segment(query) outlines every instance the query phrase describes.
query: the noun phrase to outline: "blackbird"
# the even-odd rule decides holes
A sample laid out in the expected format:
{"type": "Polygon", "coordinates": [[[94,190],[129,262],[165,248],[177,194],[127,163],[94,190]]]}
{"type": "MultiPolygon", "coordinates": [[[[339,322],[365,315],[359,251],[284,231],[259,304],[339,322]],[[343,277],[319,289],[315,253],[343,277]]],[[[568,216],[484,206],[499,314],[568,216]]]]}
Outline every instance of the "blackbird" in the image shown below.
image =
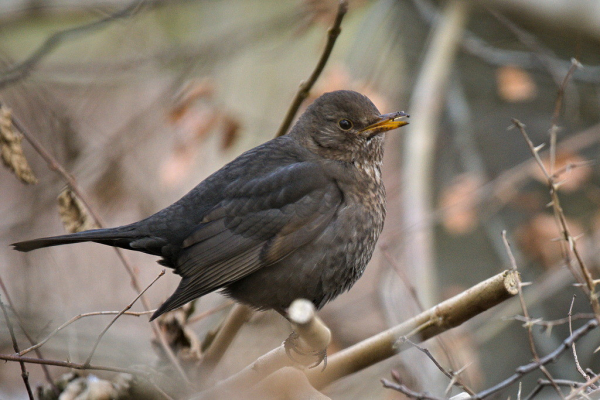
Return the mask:
{"type": "Polygon", "coordinates": [[[175,293],[153,314],[152,319],[218,289],[237,301],[261,310],[273,309],[283,314],[293,300],[303,298],[310,299],[318,309],[349,288],[359,279],[372,255],[386,217],[385,192],[381,177],[384,132],[408,124],[401,118],[409,116],[402,112],[382,115],[366,96],[352,91],[342,90],[324,94],[314,101],[300,117],[288,134],[269,141],[246,152],[213,174],[172,205],[141,221],[119,227],[93,230],[14,243],[15,250],[25,252],[44,247],[88,241],[161,256],[159,263],[173,269],[182,279],[175,293]]]}

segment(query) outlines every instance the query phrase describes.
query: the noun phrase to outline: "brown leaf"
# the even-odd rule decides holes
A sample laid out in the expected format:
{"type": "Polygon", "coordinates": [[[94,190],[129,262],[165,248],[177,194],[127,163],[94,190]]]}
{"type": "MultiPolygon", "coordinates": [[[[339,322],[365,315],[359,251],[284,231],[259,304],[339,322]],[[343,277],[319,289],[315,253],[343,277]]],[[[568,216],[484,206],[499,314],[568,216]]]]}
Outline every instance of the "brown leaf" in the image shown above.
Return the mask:
{"type": "Polygon", "coordinates": [[[448,232],[454,234],[465,234],[471,232],[476,226],[478,222],[477,207],[477,190],[481,185],[481,180],[472,174],[465,173],[455,178],[453,182],[447,187],[442,190],[439,203],[442,213],[442,223],[448,232]]]}
{"type": "Polygon", "coordinates": [[[23,153],[21,144],[23,137],[15,128],[12,122],[11,110],[1,105],[0,106],[0,151],[3,163],[8,168],[15,174],[20,181],[27,184],[34,184],[38,182],[23,153]]]}
{"type": "Polygon", "coordinates": [[[200,98],[212,98],[215,92],[215,86],[213,82],[208,79],[203,79],[201,80],[194,80],[187,83],[184,86],[177,94],[175,99],[173,108],[169,111],[169,117],[172,123],[175,123],[179,121],[200,98]]]}
{"type": "Polygon", "coordinates": [[[98,227],[89,215],[82,202],[75,195],[70,188],[66,187],[60,194],[58,198],[59,215],[67,232],[73,233],[96,228],[98,227]]]}
{"type": "Polygon", "coordinates": [[[506,101],[511,102],[521,102],[533,99],[537,93],[537,88],[535,83],[529,74],[524,70],[518,67],[509,65],[498,68],[496,73],[497,83],[499,96],[506,101]]]}
{"type": "Polygon", "coordinates": [[[232,147],[239,137],[239,133],[241,126],[237,119],[229,115],[225,115],[223,118],[222,139],[221,146],[222,150],[226,150],[232,147]]]}

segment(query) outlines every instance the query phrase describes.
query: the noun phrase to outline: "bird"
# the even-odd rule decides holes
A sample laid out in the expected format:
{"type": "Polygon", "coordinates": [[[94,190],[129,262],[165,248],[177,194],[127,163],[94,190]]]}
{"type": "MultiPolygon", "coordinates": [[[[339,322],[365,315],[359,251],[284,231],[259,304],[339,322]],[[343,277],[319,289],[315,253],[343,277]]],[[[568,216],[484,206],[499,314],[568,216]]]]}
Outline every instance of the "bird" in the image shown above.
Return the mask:
{"type": "Polygon", "coordinates": [[[355,91],[340,90],[323,94],[309,106],[286,135],[275,138],[247,151],[204,180],[175,203],[140,221],[119,227],[97,229],[12,243],[13,249],[24,252],[51,246],[82,242],[92,242],[146,253],[160,257],[159,263],[174,270],[182,278],[176,290],[152,315],[151,320],[220,288],[225,295],[258,310],[274,310],[284,315],[291,302],[298,298],[308,299],[319,309],[352,286],[361,277],[373,253],[385,219],[385,190],[381,175],[385,132],[408,124],[405,112],[381,114],[369,98],[355,91]]]}

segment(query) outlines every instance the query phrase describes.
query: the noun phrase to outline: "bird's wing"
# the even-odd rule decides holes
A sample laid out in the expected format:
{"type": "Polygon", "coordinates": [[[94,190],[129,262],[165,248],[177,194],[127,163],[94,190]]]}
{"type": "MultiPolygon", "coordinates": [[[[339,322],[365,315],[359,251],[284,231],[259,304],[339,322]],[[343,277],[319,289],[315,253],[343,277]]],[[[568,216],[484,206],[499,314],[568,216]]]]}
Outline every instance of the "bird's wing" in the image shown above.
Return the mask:
{"type": "Polygon", "coordinates": [[[176,272],[183,277],[178,289],[159,310],[157,314],[174,309],[192,300],[242,278],[262,267],[275,263],[318,236],[334,217],[343,199],[342,193],[335,182],[324,175],[319,164],[304,162],[281,167],[268,174],[244,181],[233,181],[224,191],[223,200],[207,213],[201,225],[183,243],[183,249],[177,261],[176,272]]]}

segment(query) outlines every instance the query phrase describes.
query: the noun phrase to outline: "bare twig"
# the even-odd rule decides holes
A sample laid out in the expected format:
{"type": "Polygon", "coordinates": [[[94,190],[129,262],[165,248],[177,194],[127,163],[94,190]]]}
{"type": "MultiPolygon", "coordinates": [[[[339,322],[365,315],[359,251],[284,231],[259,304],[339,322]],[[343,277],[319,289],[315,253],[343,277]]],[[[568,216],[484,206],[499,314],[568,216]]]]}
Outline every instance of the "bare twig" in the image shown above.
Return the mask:
{"type": "MultiPolygon", "coordinates": [[[[12,340],[13,348],[15,350],[15,354],[19,352],[19,348],[8,313],[2,300],[0,298],[0,306],[4,315],[9,332],[12,340]]],[[[35,400],[29,383],[29,374],[25,366],[24,362],[20,361],[19,363],[21,368],[21,376],[23,380],[25,386],[30,400],[35,400]]]]}
{"type": "Polygon", "coordinates": [[[551,328],[555,326],[567,323],[571,320],[574,321],[583,319],[588,320],[596,316],[592,313],[578,313],[572,315],[572,316],[549,321],[545,321],[538,319],[529,320],[522,316],[517,315],[506,319],[512,319],[524,322],[528,322],[532,324],[547,328],[551,328]]]}
{"type": "MultiPolygon", "coordinates": [[[[540,359],[536,348],[532,329],[533,325],[529,322],[531,320],[524,297],[522,289],[522,284],[519,280],[518,285],[518,291],[519,299],[524,316],[527,321],[526,326],[528,334],[528,339],[531,352],[535,361],[539,362],[540,359]]],[[[517,264],[506,235],[506,231],[502,231],[502,236],[505,247],[512,265],[513,271],[517,272],[517,264]]],[[[544,366],[540,366],[540,370],[544,373],[550,382],[554,382],[553,378],[544,366]]],[[[557,385],[552,385],[561,398],[565,398],[557,385]]]]}
{"type": "Polygon", "coordinates": [[[555,102],[555,106],[552,118],[552,123],[551,123],[553,127],[558,125],[558,120],[560,116],[561,111],[565,92],[568,83],[577,69],[582,67],[581,63],[575,59],[571,59],[571,65],[564,77],[560,85],[555,102]]]}
{"type": "MultiPolygon", "coordinates": [[[[0,286],[14,315],[17,319],[17,321],[21,330],[32,346],[35,342],[33,339],[28,333],[22,320],[13,303],[9,293],[1,277],[0,278],[0,286]]],[[[46,365],[41,365],[42,370],[47,381],[51,386],[54,392],[58,396],[60,393],[58,387],[54,383],[49,371],[46,365]]],[[[36,353],[39,359],[43,359],[44,358],[40,350],[36,349],[36,353]]]]}
{"type": "MultiPolygon", "coordinates": [[[[524,400],[530,400],[534,398],[544,387],[553,385],[548,380],[539,379],[536,387],[532,391],[524,400]]],[[[554,382],[557,386],[578,388],[584,385],[580,382],[562,379],[555,379],[554,382]]]]}
{"type": "MultiPolygon", "coordinates": [[[[573,343],[572,348],[574,359],[575,364],[578,371],[583,377],[586,381],[590,381],[591,377],[582,369],[578,359],[575,343],[573,343]]],[[[575,299],[575,294],[572,298],[571,304],[569,310],[568,316],[569,320],[569,331],[571,335],[573,334],[572,327],[572,320],[571,322],[572,311],[575,299]]],[[[590,385],[591,389],[596,389],[598,388],[594,385],[590,385]]]]}
{"type": "MultiPolygon", "coordinates": [[[[580,398],[583,397],[579,394],[585,390],[592,385],[596,383],[600,380],[600,375],[597,375],[592,379],[582,384],[576,389],[571,391],[566,400],[582,399],[580,398]]],[[[585,396],[586,399],[590,398],[589,396],[585,396]]]]}
{"type": "Polygon", "coordinates": [[[288,110],[284,119],[277,132],[276,137],[282,136],[286,134],[301,104],[308,96],[312,87],[322,72],[327,62],[332,51],[338,36],[341,32],[341,24],[344,17],[348,10],[348,4],[346,0],[340,0],[337,13],[333,24],[329,29],[327,42],[319,60],[315,68],[309,78],[301,83],[298,91],[288,110]]]}
{"type": "Polygon", "coordinates": [[[412,390],[405,386],[404,384],[392,382],[386,379],[380,379],[384,387],[396,390],[397,391],[406,395],[407,397],[420,400],[445,400],[439,397],[430,395],[426,393],[420,393],[412,390]]]}
{"type": "Polygon", "coordinates": [[[90,23],[63,30],[55,33],[48,37],[40,47],[35,52],[22,62],[11,67],[7,70],[0,73],[0,90],[9,85],[25,78],[35,69],[42,59],[54,50],[65,40],[79,35],[91,33],[104,27],[115,20],[131,17],[140,11],[142,5],[151,6],[159,4],[163,0],[135,0],[122,9],[90,23]]]}
{"type": "Polygon", "coordinates": [[[528,32],[518,26],[505,16],[494,10],[488,7],[488,12],[495,17],[498,21],[504,25],[516,36],[519,41],[529,48],[547,70],[554,80],[556,85],[560,87],[561,79],[561,71],[556,68],[553,62],[556,58],[552,51],[541,45],[537,39],[528,32]]]}
{"type": "Polygon", "coordinates": [[[227,301],[222,304],[218,306],[197,315],[195,315],[191,317],[187,320],[187,324],[189,325],[197,322],[209,316],[221,311],[234,305],[234,301],[227,301]]]}
{"type": "Polygon", "coordinates": [[[164,268],[155,279],[141,292],[136,296],[134,300],[130,303],[114,317],[108,325],[104,329],[99,335],[94,345],[90,354],[84,363],[84,365],[89,365],[94,354],[100,342],[104,335],[108,330],[116,321],[119,317],[129,310],[130,310],[133,305],[153,284],[160,278],[166,274],[164,268]]]}
{"type": "MultiPolygon", "coordinates": [[[[121,311],[100,311],[96,312],[83,313],[73,317],[50,333],[47,337],[37,343],[35,343],[30,347],[21,351],[18,355],[22,356],[32,351],[37,350],[53,337],[65,328],[76,321],[82,318],[94,316],[113,315],[121,313],[121,311]]],[[[136,316],[137,317],[144,315],[152,314],[154,310],[138,312],[125,312],[124,315],[136,316]]]]}
{"type": "MultiPolygon", "coordinates": [[[[102,228],[103,224],[98,214],[91,208],[90,203],[79,186],[76,180],[56,159],[24,126],[13,114],[12,119],[14,127],[21,132],[34,149],[44,160],[50,169],[59,173],[68,184],[72,190],[85,206],[97,225],[102,228]]],[[[181,365],[173,353],[164,335],[160,330],[156,321],[154,321],[150,324],[154,334],[158,339],[163,349],[171,362],[175,367],[186,383],[191,384],[186,374],[181,365]]],[[[130,278],[130,283],[136,293],[142,292],[142,290],[133,267],[120,248],[114,247],[113,248],[126,270],[130,278]]],[[[141,301],[146,311],[151,309],[150,303],[145,296],[141,296],[141,301]]]]}
{"type": "Polygon", "coordinates": [[[451,385],[456,385],[463,389],[466,392],[472,395],[476,393],[464,385],[463,383],[456,379],[457,377],[457,373],[448,371],[442,366],[427,348],[422,347],[408,339],[407,337],[403,337],[399,340],[402,342],[405,342],[409,344],[425,354],[435,365],[443,374],[451,380],[451,385]]]}
{"type": "MultiPolygon", "coordinates": [[[[576,244],[576,239],[570,232],[558,195],[558,185],[553,178],[544,165],[540,157],[539,152],[541,146],[534,146],[525,129],[525,125],[516,119],[512,119],[514,126],[518,128],[529,147],[531,152],[539,167],[544,174],[547,180],[551,197],[551,203],[561,231],[562,239],[561,243],[568,244],[563,247],[563,251],[567,260],[567,267],[572,268],[569,255],[571,252],[576,260],[580,271],[583,277],[584,288],[588,297],[596,318],[600,319],[600,305],[595,290],[596,284],[580,253],[576,244]]],[[[581,282],[581,276],[572,270],[577,280],[581,282]]]]}
{"type": "Polygon", "coordinates": [[[505,380],[494,386],[476,394],[472,399],[482,399],[506,388],[520,379],[527,374],[548,363],[555,362],[562,353],[570,348],[572,344],[588,333],[590,331],[598,326],[598,320],[592,319],[564,340],[558,348],[551,353],[537,361],[527,364],[516,369],[516,373],[505,380]]]}
{"type": "Polygon", "coordinates": [[[40,364],[56,366],[81,370],[97,370],[131,374],[138,376],[142,373],[136,370],[124,368],[92,365],[83,365],[85,364],[62,361],[46,359],[40,359],[20,356],[16,354],[10,355],[4,354],[0,354],[0,360],[3,360],[17,362],[22,362],[36,364],[40,364]]]}

